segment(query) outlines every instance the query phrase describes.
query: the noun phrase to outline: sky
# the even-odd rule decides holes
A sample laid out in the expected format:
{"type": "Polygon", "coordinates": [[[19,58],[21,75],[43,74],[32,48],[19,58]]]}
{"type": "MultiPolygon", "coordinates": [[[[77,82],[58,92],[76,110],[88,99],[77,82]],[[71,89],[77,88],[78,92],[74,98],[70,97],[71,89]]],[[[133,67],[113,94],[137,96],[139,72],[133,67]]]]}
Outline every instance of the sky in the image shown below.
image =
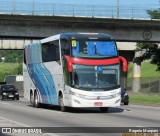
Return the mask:
{"type": "MultiPolygon", "coordinates": [[[[117,2],[118,0],[16,0],[19,1],[24,1],[22,2],[27,1],[25,2],[30,1],[40,2],[49,3],[54,3],[69,4],[82,4],[97,5],[103,5],[116,6],[117,4],[117,2]]],[[[122,6],[142,6],[140,7],[145,6],[150,6],[150,7],[154,6],[158,7],[156,6],[160,6],[160,0],[119,0],[119,1],[121,7],[122,6]]]]}
{"type": "MultiPolygon", "coordinates": [[[[76,9],[79,10],[77,7],[77,4],[81,9],[81,14],[83,13],[82,17],[83,16],[87,16],[86,13],[87,10],[92,10],[94,14],[92,15],[95,15],[97,13],[97,16],[101,11],[102,16],[109,17],[118,17],[117,1],[119,1],[119,17],[121,18],[125,17],[126,18],[149,18],[149,16],[146,11],[147,10],[151,10],[155,9],[160,8],[160,0],[0,0],[1,1],[8,1],[12,4],[13,1],[20,2],[24,3],[27,2],[31,3],[31,5],[34,5],[33,2],[37,3],[37,5],[35,5],[36,8],[43,9],[47,8],[49,12],[49,10],[54,11],[54,13],[59,10],[64,11],[65,9],[65,14],[62,15],[68,15],[68,12],[72,10],[70,10],[65,8],[66,7],[62,4],[72,4],[66,6],[72,7],[76,7],[74,10],[75,13],[76,9]],[[58,7],[56,6],[59,5],[59,9],[57,11],[56,7],[58,7]],[[56,3],[54,4],[44,4],[46,3],[56,3]],[[97,12],[97,9],[100,10],[97,12]],[[57,5],[55,6],[53,6],[53,5],[57,5]],[[103,7],[101,6],[102,4],[103,6],[103,7]],[[50,8],[47,7],[50,6],[50,8]]],[[[18,8],[18,4],[16,4],[16,10],[22,8],[21,3],[18,8]]],[[[24,6],[24,10],[26,8],[28,8],[26,3],[24,6]]],[[[30,6],[31,8],[33,7],[31,6],[30,6]]]]}

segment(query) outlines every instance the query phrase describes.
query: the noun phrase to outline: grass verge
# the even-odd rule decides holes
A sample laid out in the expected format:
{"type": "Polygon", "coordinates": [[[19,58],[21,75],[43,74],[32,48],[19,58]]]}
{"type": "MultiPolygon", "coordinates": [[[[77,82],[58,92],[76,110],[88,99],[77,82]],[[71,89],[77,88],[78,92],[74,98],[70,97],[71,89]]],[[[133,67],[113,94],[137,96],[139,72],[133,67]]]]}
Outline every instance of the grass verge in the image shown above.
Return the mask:
{"type": "Polygon", "coordinates": [[[10,73],[8,72],[13,72],[14,70],[19,64],[15,63],[0,63],[0,73],[8,73],[6,72],[10,73]]]}
{"type": "Polygon", "coordinates": [[[151,93],[147,94],[143,93],[129,93],[129,98],[130,104],[146,105],[151,105],[160,106],[160,94],[151,93]]]}
{"type": "Polygon", "coordinates": [[[3,82],[4,81],[4,77],[7,75],[15,75],[19,74],[18,71],[19,64],[17,63],[0,63],[0,82],[3,82]]]}
{"type": "MultiPolygon", "coordinates": [[[[142,78],[151,77],[156,77],[154,78],[158,77],[159,79],[160,75],[160,71],[155,70],[157,69],[157,66],[153,64],[152,64],[149,62],[142,62],[141,65],[141,76],[142,78]]],[[[128,78],[132,78],[133,74],[133,63],[129,63],[128,70],[128,78]]]]}

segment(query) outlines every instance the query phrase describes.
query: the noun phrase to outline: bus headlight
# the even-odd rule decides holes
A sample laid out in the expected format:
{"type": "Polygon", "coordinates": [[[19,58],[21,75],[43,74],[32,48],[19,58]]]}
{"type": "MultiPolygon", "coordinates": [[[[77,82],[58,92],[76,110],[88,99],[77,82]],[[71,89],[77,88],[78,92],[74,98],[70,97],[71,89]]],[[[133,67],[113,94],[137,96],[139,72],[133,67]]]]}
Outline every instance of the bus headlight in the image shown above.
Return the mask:
{"type": "Polygon", "coordinates": [[[85,95],[76,93],[72,91],[70,91],[69,94],[74,95],[81,98],[85,98],[85,95]]]}
{"type": "Polygon", "coordinates": [[[7,93],[3,93],[3,95],[7,95],[7,93]]]}
{"type": "Polygon", "coordinates": [[[85,95],[80,94],[76,94],[76,96],[81,98],[85,98],[85,95]]]}
{"type": "Polygon", "coordinates": [[[120,91],[119,93],[117,93],[111,96],[115,97],[113,98],[120,96],[121,95],[120,91]]]}

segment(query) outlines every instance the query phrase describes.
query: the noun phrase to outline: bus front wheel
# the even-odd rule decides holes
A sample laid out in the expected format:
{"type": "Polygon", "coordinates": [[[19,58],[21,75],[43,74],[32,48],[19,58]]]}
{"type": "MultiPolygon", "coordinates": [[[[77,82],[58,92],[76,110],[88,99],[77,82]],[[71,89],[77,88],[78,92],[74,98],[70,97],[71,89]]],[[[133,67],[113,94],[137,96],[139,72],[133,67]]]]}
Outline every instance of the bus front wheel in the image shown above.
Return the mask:
{"type": "Polygon", "coordinates": [[[34,96],[32,91],[30,94],[30,102],[33,107],[35,106],[34,103],[34,96]]]}
{"type": "Polygon", "coordinates": [[[34,100],[34,105],[37,109],[38,108],[40,107],[40,103],[38,101],[38,95],[37,91],[35,91],[34,100]]]}
{"type": "Polygon", "coordinates": [[[63,100],[63,96],[62,93],[59,97],[59,102],[60,110],[63,112],[67,111],[66,110],[66,106],[65,108],[63,100]]]}

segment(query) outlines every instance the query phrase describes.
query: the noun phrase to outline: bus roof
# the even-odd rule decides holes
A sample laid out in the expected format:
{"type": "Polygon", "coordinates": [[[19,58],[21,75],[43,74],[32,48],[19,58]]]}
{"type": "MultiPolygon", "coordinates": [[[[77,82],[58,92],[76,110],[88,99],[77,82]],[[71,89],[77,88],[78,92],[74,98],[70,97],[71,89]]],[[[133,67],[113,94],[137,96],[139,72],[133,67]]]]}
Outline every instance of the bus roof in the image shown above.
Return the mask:
{"type": "Polygon", "coordinates": [[[98,39],[113,39],[113,37],[107,34],[103,33],[61,33],[60,36],[60,38],[77,39],[82,39],[80,38],[84,39],[82,38],[95,39],[93,38],[98,39]]]}
{"type": "Polygon", "coordinates": [[[100,39],[113,40],[113,37],[107,34],[103,33],[78,33],[75,32],[71,33],[62,33],[52,36],[48,37],[44,39],[40,40],[42,44],[43,43],[48,42],[53,40],[61,38],[70,39],[100,39]]]}

